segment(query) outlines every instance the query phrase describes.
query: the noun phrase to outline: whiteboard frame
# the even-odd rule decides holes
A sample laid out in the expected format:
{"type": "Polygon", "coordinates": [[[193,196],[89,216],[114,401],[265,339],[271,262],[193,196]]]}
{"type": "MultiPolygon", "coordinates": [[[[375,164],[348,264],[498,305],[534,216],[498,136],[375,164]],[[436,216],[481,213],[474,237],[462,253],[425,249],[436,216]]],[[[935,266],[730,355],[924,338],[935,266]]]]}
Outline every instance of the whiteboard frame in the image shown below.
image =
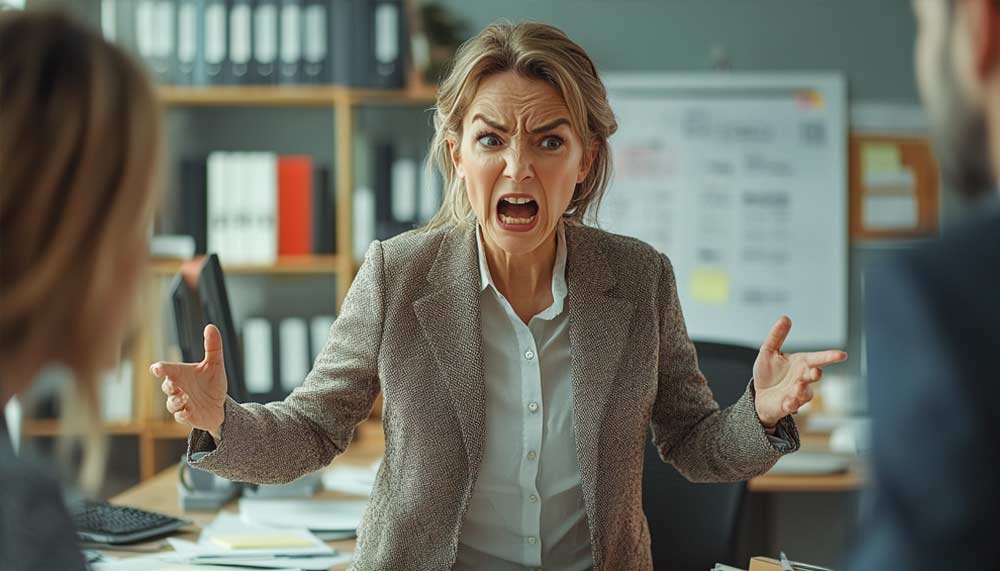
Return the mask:
{"type": "MultiPolygon", "coordinates": [[[[849,294],[849,264],[848,107],[847,82],[844,73],[833,71],[799,72],[728,72],[618,72],[602,74],[601,78],[611,99],[616,92],[625,91],[634,92],[648,90],[653,97],[665,91],[695,89],[740,90],[751,89],[780,90],[811,89],[823,94],[825,109],[830,116],[831,139],[840,142],[831,153],[838,165],[833,169],[836,174],[831,186],[840,191],[839,209],[836,213],[842,222],[840,235],[835,238],[835,262],[833,278],[836,294],[833,303],[841,309],[835,312],[832,330],[827,338],[797,341],[794,324],[784,350],[809,350],[835,348],[846,348],[848,342],[849,294]]],[[[719,337],[700,337],[696,340],[758,347],[745,341],[719,337]]],[[[761,332],[760,342],[768,334],[766,330],[761,332]]],[[[609,188],[615,179],[613,170],[609,188]]]]}

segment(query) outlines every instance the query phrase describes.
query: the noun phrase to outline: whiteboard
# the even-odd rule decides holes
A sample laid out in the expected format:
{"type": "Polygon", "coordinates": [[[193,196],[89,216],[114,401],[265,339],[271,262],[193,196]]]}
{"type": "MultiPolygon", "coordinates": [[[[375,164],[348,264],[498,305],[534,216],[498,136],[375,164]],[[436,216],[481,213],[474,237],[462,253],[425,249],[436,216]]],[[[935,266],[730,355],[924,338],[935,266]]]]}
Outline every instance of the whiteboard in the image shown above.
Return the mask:
{"type": "Polygon", "coordinates": [[[614,174],[596,221],[601,229],[642,239],[667,255],[672,262],[689,335],[692,339],[758,347],[779,315],[789,315],[794,325],[785,347],[791,349],[845,347],[847,338],[848,224],[846,106],[846,84],[839,74],[706,74],[621,74],[604,76],[609,98],[620,128],[610,139],[614,174]]]}

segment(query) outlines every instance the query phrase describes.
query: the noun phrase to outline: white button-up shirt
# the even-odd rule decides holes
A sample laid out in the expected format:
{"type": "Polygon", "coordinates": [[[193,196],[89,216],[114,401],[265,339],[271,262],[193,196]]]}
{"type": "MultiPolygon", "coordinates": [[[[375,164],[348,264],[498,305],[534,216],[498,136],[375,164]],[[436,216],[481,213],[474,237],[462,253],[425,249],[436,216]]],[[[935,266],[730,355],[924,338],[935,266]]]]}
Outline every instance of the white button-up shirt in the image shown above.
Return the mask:
{"type": "Polygon", "coordinates": [[[591,569],[593,562],[574,433],[568,313],[564,306],[567,290],[565,271],[567,253],[563,224],[557,228],[557,252],[552,274],[552,304],[525,324],[495,286],[490,273],[478,227],[477,232],[481,278],[481,309],[486,391],[486,431],[482,463],[461,533],[455,570],[487,569],[500,571],[549,568],[573,571],[591,569]]]}

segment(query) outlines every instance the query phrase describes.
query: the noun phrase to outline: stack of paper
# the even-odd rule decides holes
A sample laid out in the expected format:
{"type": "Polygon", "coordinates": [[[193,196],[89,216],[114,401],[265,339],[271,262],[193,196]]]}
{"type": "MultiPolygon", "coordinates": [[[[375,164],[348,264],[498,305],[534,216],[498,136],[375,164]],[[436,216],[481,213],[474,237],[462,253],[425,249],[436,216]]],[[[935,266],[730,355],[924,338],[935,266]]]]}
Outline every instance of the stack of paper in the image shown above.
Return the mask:
{"type": "Polygon", "coordinates": [[[313,532],[355,532],[359,526],[368,501],[346,501],[330,500],[326,501],[258,498],[242,498],[239,503],[241,520],[248,525],[265,525],[272,528],[287,529],[300,529],[304,528],[313,532]]]}
{"type": "Polygon", "coordinates": [[[375,477],[381,462],[381,459],[366,467],[361,467],[342,465],[335,466],[323,473],[322,479],[324,487],[328,490],[357,495],[370,496],[374,487],[375,477]]]}

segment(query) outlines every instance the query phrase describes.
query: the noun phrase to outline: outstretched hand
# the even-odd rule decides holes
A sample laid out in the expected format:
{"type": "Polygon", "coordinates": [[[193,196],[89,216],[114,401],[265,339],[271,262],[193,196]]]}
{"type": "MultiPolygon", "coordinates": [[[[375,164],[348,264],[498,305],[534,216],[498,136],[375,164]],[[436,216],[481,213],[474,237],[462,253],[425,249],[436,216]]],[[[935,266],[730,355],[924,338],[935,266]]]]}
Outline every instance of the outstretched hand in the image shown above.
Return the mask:
{"type": "Polygon", "coordinates": [[[224,363],[221,337],[217,328],[210,323],[204,330],[204,343],[205,357],[201,363],[174,363],[158,362],[151,365],[149,371],[158,379],[164,379],[160,389],[167,395],[166,408],[173,416],[176,422],[207,431],[218,441],[221,437],[221,428],[224,418],[224,407],[228,385],[224,363]]]}
{"type": "Polygon", "coordinates": [[[753,368],[753,381],[756,395],[755,404],[757,414],[763,426],[772,427],[782,418],[788,415],[797,413],[800,407],[810,401],[813,397],[812,383],[818,382],[822,378],[823,367],[846,360],[848,356],[845,351],[833,350],[785,355],[780,351],[790,331],[792,324],[788,317],[782,316],[774,325],[761,347],[753,368]]]}

